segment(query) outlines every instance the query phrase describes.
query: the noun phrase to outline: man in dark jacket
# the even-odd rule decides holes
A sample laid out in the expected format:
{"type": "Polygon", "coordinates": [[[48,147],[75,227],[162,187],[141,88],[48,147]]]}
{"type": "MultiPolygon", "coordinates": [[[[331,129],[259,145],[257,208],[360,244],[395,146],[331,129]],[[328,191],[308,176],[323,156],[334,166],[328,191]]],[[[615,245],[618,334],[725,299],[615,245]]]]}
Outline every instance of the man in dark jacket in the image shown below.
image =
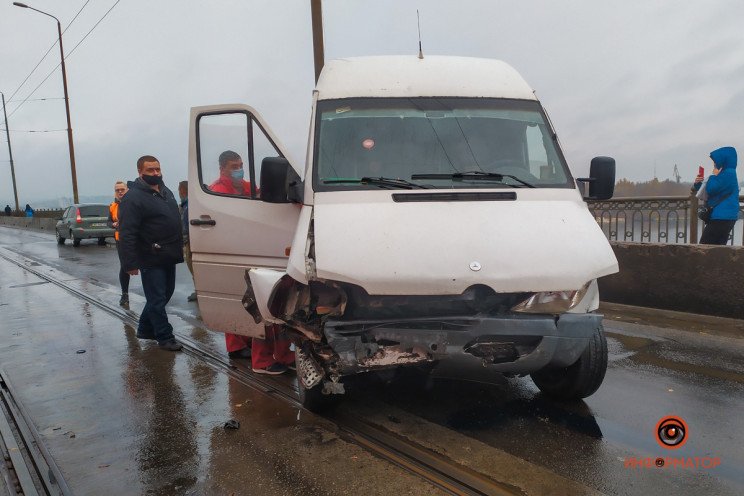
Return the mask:
{"type": "Polygon", "coordinates": [[[129,192],[122,198],[119,208],[119,229],[120,257],[122,269],[133,275],[141,274],[146,303],[141,314],[136,335],[139,339],[156,339],[161,349],[178,352],[182,346],[176,342],[165,309],[175,289],[176,264],[183,262],[183,244],[181,220],[178,205],[173,194],[163,183],[159,160],[152,156],[143,156],[137,161],[138,179],[128,182],[129,192]]]}

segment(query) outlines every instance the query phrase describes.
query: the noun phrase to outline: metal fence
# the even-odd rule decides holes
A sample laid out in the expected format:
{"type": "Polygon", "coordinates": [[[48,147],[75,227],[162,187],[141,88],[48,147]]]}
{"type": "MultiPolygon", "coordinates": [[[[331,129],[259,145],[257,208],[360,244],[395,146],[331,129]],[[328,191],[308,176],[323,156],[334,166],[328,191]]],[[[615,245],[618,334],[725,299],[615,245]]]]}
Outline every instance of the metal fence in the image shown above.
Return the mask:
{"type": "MultiPolygon", "coordinates": [[[[54,218],[62,216],[65,210],[64,208],[56,208],[52,209],[34,209],[33,217],[50,218],[54,218]]],[[[11,217],[26,217],[26,214],[25,210],[11,210],[11,217]]],[[[0,212],[0,216],[5,216],[5,212],[0,212]]]]}
{"type": "MultiPolygon", "coordinates": [[[[609,240],[616,241],[669,243],[697,243],[704,225],[697,217],[698,200],[694,195],[682,196],[616,198],[604,201],[587,201],[588,207],[609,240]]],[[[744,245],[744,205],[744,196],[740,196],[739,220],[732,231],[729,242],[733,245],[744,245]]],[[[64,209],[35,210],[35,218],[54,218],[62,215],[64,209]]],[[[13,212],[13,217],[25,217],[25,211],[13,212]]]]}
{"type": "MultiPolygon", "coordinates": [[[[684,196],[617,198],[604,201],[588,201],[587,205],[609,240],[620,241],[670,243],[697,243],[704,224],[697,218],[698,200],[696,196],[684,196]]],[[[744,227],[741,220],[744,214],[744,208],[741,204],[744,200],[744,196],[740,196],[739,220],[732,231],[729,242],[731,244],[744,245],[744,227]]]]}

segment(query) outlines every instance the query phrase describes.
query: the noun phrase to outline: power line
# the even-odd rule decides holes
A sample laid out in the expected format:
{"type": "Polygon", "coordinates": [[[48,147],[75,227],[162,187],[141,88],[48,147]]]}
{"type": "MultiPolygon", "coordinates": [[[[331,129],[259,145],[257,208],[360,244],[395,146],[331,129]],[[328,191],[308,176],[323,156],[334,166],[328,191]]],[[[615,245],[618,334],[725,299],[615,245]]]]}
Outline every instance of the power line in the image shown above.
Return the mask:
{"type": "MultiPolygon", "coordinates": [[[[67,129],[49,130],[20,130],[14,129],[13,132],[16,133],[18,132],[35,133],[58,132],[63,131],[67,131],[67,129]]],[[[0,129],[0,131],[7,131],[4,129],[0,129]]]]}
{"type": "MultiPolygon", "coordinates": [[[[46,57],[55,46],[59,40],[54,42],[36,65],[29,74],[14,92],[13,92],[7,102],[11,102],[13,98],[33,74],[46,57]]],[[[77,18],[84,8],[86,7],[90,0],[88,0],[81,8],[75,16],[65,28],[62,34],[64,34],[67,30],[77,18]]],[[[23,104],[23,102],[20,103],[19,106],[23,104]]]]}
{"type": "MultiPolygon", "coordinates": [[[[69,57],[91,33],[116,6],[122,0],[117,0],[109,9],[93,26],[79,42],[74,46],[72,50],[67,53],[65,60],[69,57]]],[[[61,61],[37,86],[11,113],[11,116],[28,100],[30,96],[34,94],[45,81],[61,66],[61,61]]],[[[88,0],[77,14],[87,5],[90,0],[88,0]]],[[[76,14],[75,18],[77,18],[76,14]]]]}
{"type": "Polygon", "coordinates": [[[91,33],[116,6],[122,0],[117,0],[110,8],[88,32],[73,48],[68,54],[65,59],[69,57],[76,49],[91,33]]]}
{"type": "MultiPolygon", "coordinates": [[[[52,97],[48,98],[44,98],[28,99],[24,100],[29,102],[36,101],[57,100],[64,100],[64,97],[52,97]]],[[[10,99],[7,103],[11,103],[10,99]]]]}

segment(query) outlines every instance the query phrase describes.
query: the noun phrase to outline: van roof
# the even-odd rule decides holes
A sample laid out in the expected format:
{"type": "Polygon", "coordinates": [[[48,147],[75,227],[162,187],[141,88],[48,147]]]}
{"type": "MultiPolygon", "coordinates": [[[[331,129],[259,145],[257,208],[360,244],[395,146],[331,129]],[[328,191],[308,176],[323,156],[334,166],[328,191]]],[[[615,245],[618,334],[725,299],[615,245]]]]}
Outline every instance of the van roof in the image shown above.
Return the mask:
{"type": "Polygon", "coordinates": [[[505,62],[492,59],[446,56],[427,56],[422,59],[413,56],[385,56],[357,57],[331,60],[325,64],[316,86],[319,100],[360,97],[480,97],[536,100],[535,94],[518,72],[505,62]]]}

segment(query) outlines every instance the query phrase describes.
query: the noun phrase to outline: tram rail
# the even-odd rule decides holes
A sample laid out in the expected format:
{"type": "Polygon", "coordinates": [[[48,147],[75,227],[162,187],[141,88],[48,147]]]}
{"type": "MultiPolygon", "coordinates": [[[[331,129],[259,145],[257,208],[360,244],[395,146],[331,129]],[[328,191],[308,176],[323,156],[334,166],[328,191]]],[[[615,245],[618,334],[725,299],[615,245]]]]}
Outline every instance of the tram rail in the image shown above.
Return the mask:
{"type": "MultiPolygon", "coordinates": [[[[414,442],[402,438],[373,423],[347,415],[340,408],[321,415],[347,441],[354,443],[376,456],[394,464],[449,493],[457,496],[508,495],[524,494],[517,488],[501,483],[467,468],[414,442]]],[[[225,356],[218,354],[182,333],[174,331],[177,341],[183,345],[183,351],[216,370],[253,389],[301,408],[296,387],[272,377],[259,376],[251,372],[249,368],[231,363],[225,356]]],[[[138,317],[133,312],[99,299],[40,269],[45,265],[39,261],[6,249],[0,249],[0,257],[116,317],[125,323],[137,327],[138,317]]],[[[61,474],[46,450],[37,433],[33,433],[34,442],[47,457],[41,456],[49,465],[50,482],[56,481],[61,492],[37,493],[42,494],[71,494],[61,478],[61,474]]]]}
{"type": "Polygon", "coordinates": [[[3,459],[0,470],[5,488],[10,495],[36,496],[65,496],[73,494],[68,487],[58,466],[44,444],[31,418],[25,408],[19,401],[5,371],[0,366],[0,449],[3,459]]]}

